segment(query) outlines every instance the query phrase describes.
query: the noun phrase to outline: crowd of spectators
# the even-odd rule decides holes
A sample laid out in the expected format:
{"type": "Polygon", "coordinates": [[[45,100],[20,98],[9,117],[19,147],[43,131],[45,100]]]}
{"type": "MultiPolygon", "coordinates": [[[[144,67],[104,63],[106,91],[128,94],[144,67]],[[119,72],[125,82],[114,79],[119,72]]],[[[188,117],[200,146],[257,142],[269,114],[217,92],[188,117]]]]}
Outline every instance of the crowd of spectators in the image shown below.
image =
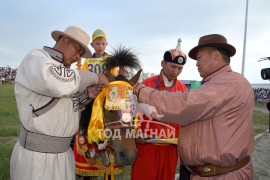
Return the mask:
{"type": "Polygon", "coordinates": [[[255,102],[259,103],[257,102],[269,102],[270,100],[270,89],[264,88],[253,88],[254,92],[255,100],[255,102]]]}
{"type": "Polygon", "coordinates": [[[6,84],[5,83],[10,81],[12,82],[15,79],[17,71],[17,68],[15,68],[8,66],[1,66],[0,69],[0,79],[2,84],[6,84]]]}

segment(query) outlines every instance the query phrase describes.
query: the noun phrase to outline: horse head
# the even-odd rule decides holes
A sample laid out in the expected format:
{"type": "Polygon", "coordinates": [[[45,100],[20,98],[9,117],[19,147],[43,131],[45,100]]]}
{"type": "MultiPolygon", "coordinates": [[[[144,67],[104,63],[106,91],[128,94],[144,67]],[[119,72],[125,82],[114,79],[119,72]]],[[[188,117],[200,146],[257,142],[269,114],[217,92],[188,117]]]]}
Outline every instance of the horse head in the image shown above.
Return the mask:
{"type": "Polygon", "coordinates": [[[133,85],[137,83],[139,79],[140,75],[142,71],[139,59],[137,57],[131,50],[120,46],[118,49],[114,49],[114,53],[106,60],[105,64],[107,69],[105,74],[108,79],[110,83],[108,87],[109,88],[104,105],[103,111],[104,113],[104,121],[107,125],[106,126],[110,129],[112,133],[109,139],[109,143],[114,150],[115,160],[117,164],[123,166],[132,164],[136,158],[137,152],[135,141],[135,126],[134,122],[137,111],[138,105],[136,97],[133,93],[133,85]],[[122,67],[128,70],[138,69],[138,73],[128,80],[125,75],[120,73],[116,77],[109,71],[115,68],[115,67],[119,67],[119,73],[122,67]]]}
{"type": "Polygon", "coordinates": [[[135,136],[134,132],[135,126],[134,121],[137,113],[138,105],[136,97],[133,93],[133,88],[132,86],[138,82],[140,76],[141,70],[129,80],[127,80],[123,75],[119,75],[115,77],[109,72],[111,71],[106,71],[106,75],[108,78],[110,83],[108,87],[107,86],[108,90],[103,109],[104,117],[105,128],[109,129],[110,135],[109,139],[109,143],[114,150],[115,160],[118,165],[122,166],[131,165],[135,160],[137,155],[137,151],[135,141],[135,136]]]}

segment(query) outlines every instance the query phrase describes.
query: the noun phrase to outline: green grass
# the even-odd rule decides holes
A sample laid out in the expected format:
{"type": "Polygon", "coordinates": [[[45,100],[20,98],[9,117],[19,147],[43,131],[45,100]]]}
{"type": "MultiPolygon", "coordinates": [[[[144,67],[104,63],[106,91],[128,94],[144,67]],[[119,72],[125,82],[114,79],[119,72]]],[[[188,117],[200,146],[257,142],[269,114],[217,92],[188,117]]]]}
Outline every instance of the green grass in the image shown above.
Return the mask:
{"type": "Polygon", "coordinates": [[[256,103],[255,106],[259,108],[263,108],[267,109],[266,106],[267,103],[256,103]]]}
{"type": "Polygon", "coordinates": [[[11,155],[14,144],[10,144],[5,142],[1,142],[0,140],[1,145],[0,143],[0,171],[1,171],[0,176],[0,180],[9,179],[10,160],[11,155]]]}
{"type": "Polygon", "coordinates": [[[12,84],[9,84],[5,85],[1,85],[0,88],[0,101],[1,99],[0,108],[0,136],[17,136],[19,132],[20,126],[20,124],[17,110],[15,98],[14,93],[14,87],[12,84]]]}
{"type": "MultiPolygon", "coordinates": [[[[20,129],[21,125],[19,119],[16,104],[14,93],[14,88],[13,84],[8,84],[4,85],[0,85],[0,180],[5,179],[9,179],[9,169],[10,159],[13,147],[16,142],[20,129]]],[[[269,117],[269,113],[265,113],[254,111],[253,120],[254,127],[254,131],[255,135],[262,133],[268,130],[269,117]]],[[[116,176],[115,179],[130,179],[131,167],[127,166],[122,174],[116,176]]],[[[260,104],[255,104],[255,107],[262,108],[266,109],[266,104],[262,103],[258,103],[260,104]]],[[[176,170],[179,172],[179,165],[176,170]]]]}
{"type": "Polygon", "coordinates": [[[21,126],[19,121],[14,92],[14,86],[10,84],[5,84],[7,85],[0,85],[0,173],[0,180],[5,179],[9,179],[9,169],[10,159],[13,147],[16,142],[19,131],[21,126]]]}
{"type": "MultiPolygon", "coordinates": [[[[269,131],[269,113],[264,113],[256,111],[254,111],[253,115],[253,119],[254,133],[255,135],[265,132],[266,130],[269,131]]],[[[258,106],[256,107],[261,107],[259,106],[258,106]]]]}

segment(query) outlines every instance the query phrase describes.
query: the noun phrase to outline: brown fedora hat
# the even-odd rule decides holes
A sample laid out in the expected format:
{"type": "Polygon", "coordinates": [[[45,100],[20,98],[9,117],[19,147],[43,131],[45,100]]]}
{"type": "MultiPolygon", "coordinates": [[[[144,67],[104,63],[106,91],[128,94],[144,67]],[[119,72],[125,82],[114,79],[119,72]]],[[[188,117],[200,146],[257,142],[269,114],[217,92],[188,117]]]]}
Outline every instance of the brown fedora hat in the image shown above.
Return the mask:
{"type": "Polygon", "coordinates": [[[209,34],[211,35],[206,35],[201,37],[199,40],[198,45],[189,51],[189,57],[195,60],[197,60],[196,55],[198,50],[203,47],[217,47],[222,49],[229,53],[228,54],[231,58],[234,54],[235,56],[236,51],[235,47],[227,43],[227,39],[223,36],[218,34],[209,34]]]}

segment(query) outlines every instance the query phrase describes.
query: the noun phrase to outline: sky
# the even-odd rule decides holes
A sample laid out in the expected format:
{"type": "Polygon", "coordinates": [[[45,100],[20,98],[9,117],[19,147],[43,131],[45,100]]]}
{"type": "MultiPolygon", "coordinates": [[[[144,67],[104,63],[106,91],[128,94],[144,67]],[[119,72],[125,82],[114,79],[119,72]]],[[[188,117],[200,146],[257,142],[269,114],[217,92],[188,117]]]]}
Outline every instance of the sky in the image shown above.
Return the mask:
{"type": "MultiPolygon", "coordinates": [[[[76,26],[81,28],[91,35],[93,31],[99,28],[104,30],[107,35],[108,46],[106,50],[109,54],[116,48],[121,45],[132,49],[137,55],[141,62],[143,68],[143,72],[148,72],[159,73],[161,68],[160,64],[165,51],[176,47],[178,38],[182,38],[181,48],[184,53],[188,55],[189,50],[196,46],[200,37],[209,34],[223,34],[227,39],[229,44],[233,45],[236,49],[236,55],[231,58],[231,66],[234,71],[241,73],[242,68],[245,26],[246,8],[246,4],[247,0],[187,0],[126,0],[99,1],[89,0],[34,0],[0,0],[0,65],[9,65],[13,67],[18,67],[25,55],[33,49],[40,49],[44,46],[53,47],[55,43],[51,36],[51,32],[54,30],[64,31],[68,26],[76,26]]],[[[248,0],[248,9],[244,76],[248,79],[251,84],[258,83],[269,83],[269,81],[261,79],[261,69],[270,67],[270,61],[257,62],[261,57],[270,57],[270,0],[248,0]]],[[[182,73],[178,79],[183,80],[201,80],[196,67],[196,61],[188,57],[187,62],[182,73]]]]}

